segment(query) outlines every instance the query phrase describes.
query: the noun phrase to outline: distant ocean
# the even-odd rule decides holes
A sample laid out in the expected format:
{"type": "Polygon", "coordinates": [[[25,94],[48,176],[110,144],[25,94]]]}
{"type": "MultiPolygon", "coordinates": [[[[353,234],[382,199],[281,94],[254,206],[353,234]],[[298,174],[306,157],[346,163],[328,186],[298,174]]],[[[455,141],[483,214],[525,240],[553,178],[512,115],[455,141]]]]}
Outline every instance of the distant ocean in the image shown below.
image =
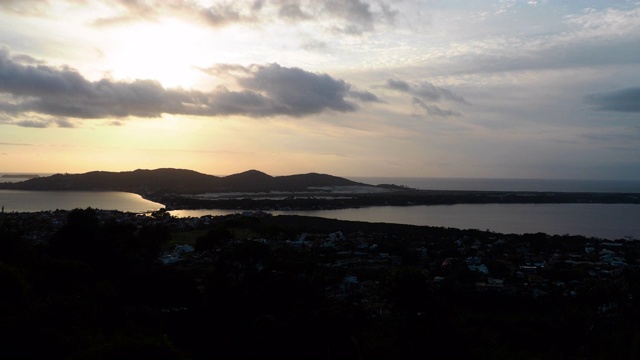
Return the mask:
{"type": "Polygon", "coordinates": [[[21,182],[29,179],[25,177],[15,177],[13,176],[30,175],[36,175],[42,177],[50,176],[55,174],[45,173],[34,173],[28,172],[18,173],[0,172],[0,183],[15,182],[21,182]]]}
{"type": "Polygon", "coordinates": [[[466,190],[475,191],[531,191],[554,192],[596,192],[619,193],[640,193],[640,180],[576,180],[554,179],[509,179],[487,178],[420,178],[398,177],[347,177],[351,180],[374,185],[385,184],[395,184],[423,190],[447,190],[462,191],[466,190]]]}

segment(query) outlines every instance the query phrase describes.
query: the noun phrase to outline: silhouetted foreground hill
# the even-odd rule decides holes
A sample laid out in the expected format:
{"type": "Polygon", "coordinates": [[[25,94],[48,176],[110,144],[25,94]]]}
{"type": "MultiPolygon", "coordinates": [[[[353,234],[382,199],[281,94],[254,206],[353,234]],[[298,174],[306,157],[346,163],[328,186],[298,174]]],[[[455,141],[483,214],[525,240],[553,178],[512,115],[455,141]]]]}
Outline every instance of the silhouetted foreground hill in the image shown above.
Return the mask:
{"type": "Polygon", "coordinates": [[[311,187],[340,186],[371,186],[339,177],[323,174],[312,173],[286,176],[272,176],[256,170],[252,170],[223,177],[204,174],[192,170],[166,168],[153,170],[138,170],[126,172],[113,172],[97,171],[80,174],[58,174],[50,176],[31,179],[15,183],[0,183],[0,188],[20,190],[104,190],[123,191],[143,194],[171,193],[178,194],[195,194],[211,192],[262,191],[299,191],[311,187]]]}

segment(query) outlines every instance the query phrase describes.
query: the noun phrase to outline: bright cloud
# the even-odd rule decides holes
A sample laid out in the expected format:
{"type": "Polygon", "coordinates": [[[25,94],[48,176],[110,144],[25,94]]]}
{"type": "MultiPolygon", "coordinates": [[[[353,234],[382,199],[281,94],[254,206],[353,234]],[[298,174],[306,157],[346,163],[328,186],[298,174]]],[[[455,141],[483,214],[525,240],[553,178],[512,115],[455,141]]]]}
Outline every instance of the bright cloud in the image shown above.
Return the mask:
{"type": "MultiPolygon", "coordinates": [[[[352,90],[352,86],[343,80],[335,79],[328,75],[308,72],[299,68],[287,68],[276,64],[256,65],[249,68],[235,67],[242,70],[243,75],[235,80],[241,90],[233,91],[221,85],[215,91],[207,92],[177,88],[167,89],[154,80],[138,80],[127,82],[109,80],[89,81],[76,71],[67,67],[56,68],[45,65],[24,64],[19,61],[24,57],[12,57],[7,49],[0,51],[0,91],[13,97],[11,102],[0,103],[0,109],[9,114],[34,113],[83,119],[137,117],[158,117],[163,114],[174,114],[208,116],[243,115],[260,117],[282,115],[297,117],[333,110],[339,112],[353,112],[359,108],[353,100],[362,102],[379,101],[375,95],[369,92],[352,90]]],[[[46,121],[22,120],[16,124],[27,127],[45,127],[50,123],[46,121]]],[[[63,120],[55,122],[61,127],[73,127],[69,121],[63,120]]]]}

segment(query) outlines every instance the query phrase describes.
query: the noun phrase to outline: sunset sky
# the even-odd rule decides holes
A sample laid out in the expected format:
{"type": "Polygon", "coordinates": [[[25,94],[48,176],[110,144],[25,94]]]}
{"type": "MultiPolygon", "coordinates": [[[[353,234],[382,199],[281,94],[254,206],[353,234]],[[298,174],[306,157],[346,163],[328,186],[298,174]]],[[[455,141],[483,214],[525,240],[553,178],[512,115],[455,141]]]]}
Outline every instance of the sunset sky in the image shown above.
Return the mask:
{"type": "Polygon", "coordinates": [[[124,171],[173,167],[222,176],[255,168],[275,176],[316,172],[342,176],[610,179],[640,179],[640,1],[518,0],[397,0],[229,1],[161,0],[0,0],[0,172],[79,173],[96,170],[124,171]]]}

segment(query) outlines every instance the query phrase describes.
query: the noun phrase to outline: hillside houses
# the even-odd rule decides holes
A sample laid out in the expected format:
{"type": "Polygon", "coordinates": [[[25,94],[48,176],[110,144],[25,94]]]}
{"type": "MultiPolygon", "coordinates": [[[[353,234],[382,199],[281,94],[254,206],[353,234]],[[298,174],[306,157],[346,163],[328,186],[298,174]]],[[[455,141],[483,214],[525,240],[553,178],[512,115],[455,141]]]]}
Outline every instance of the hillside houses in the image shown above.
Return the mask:
{"type": "MultiPolygon", "coordinates": [[[[324,230],[316,228],[312,231],[296,231],[263,233],[262,228],[287,228],[279,222],[287,217],[274,217],[265,213],[248,213],[217,217],[178,218],[165,214],[137,214],[114,211],[96,211],[102,223],[125,223],[135,227],[162,226],[173,234],[184,234],[192,243],[173,243],[156,259],[166,266],[198,266],[215,262],[215,249],[202,252],[195,251],[194,240],[213,226],[225,226],[230,228],[228,240],[222,239],[217,248],[238,246],[244,241],[255,241],[279,253],[278,249],[289,248],[295,253],[303,254],[320,263],[336,280],[330,291],[336,296],[355,296],[369,293],[384,280],[380,276],[396,268],[408,267],[417,269],[424,274],[430,286],[439,287],[454,282],[472,291],[505,293],[528,297],[563,296],[577,296],[584,285],[592,280],[623,281],[626,271],[639,268],[640,246],[634,241],[609,241],[576,237],[550,236],[543,234],[508,235],[476,231],[446,230],[424,227],[410,227],[408,232],[380,230],[369,225],[356,226],[347,222],[337,222],[324,230]]],[[[47,239],[65,223],[67,211],[52,211],[32,213],[4,213],[2,221],[19,223],[25,228],[24,239],[33,244],[46,243],[47,239]]]]}

